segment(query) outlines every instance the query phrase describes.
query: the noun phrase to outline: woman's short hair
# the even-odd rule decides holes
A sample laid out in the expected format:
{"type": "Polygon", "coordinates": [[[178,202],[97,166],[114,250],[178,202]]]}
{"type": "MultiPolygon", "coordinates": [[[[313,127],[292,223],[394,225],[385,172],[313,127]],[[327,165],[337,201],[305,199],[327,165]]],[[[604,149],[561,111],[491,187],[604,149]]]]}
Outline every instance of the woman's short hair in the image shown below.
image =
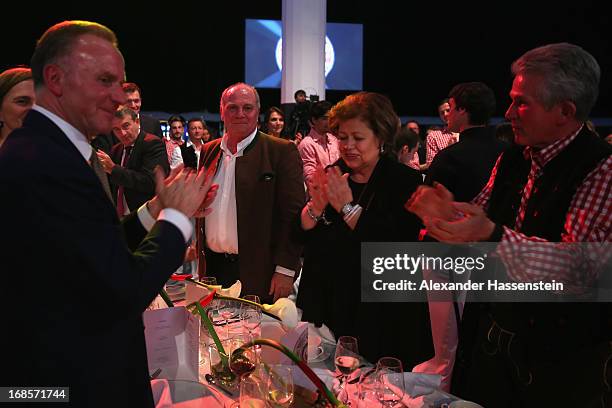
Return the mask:
{"type": "Polygon", "coordinates": [[[337,135],[341,123],[351,119],[357,118],[364,122],[373,132],[376,137],[387,147],[391,146],[395,137],[399,130],[401,123],[399,118],[395,112],[391,101],[385,96],[381,94],[372,92],[360,92],[347,96],[345,99],[333,106],[329,114],[329,125],[332,132],[337,135]]]}

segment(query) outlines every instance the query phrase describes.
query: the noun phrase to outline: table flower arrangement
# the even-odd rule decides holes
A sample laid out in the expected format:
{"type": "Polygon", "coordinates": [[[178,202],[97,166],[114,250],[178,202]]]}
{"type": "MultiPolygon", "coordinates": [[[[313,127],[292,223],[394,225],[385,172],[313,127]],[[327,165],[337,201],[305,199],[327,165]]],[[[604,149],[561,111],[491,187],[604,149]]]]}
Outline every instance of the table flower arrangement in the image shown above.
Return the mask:
{"type": "MultiPolygon", "coordinates": [[[[185,280],[209,290],[210,292],[199,300],[186,306],[190,312],[199,314],[202,322],[206,327],[220,354],[223,367],[229,369],[229,364],[227,354],[224,349],[205,308],[215,299],[228,300],[249,304],[260,308],[262,312],[279,320],[284,327],[288,329],[296,328],[298,321],[297,309],[294,302],[286,298],[280,298],[273,305],[261,304],[240,298],[241,284],[239,280],[228,288],[223,288],[219,285],[210,285],[194,280],[187,275],[173,275],[170,279],[185,280]]],[[[338,407],[345,407],[327,387],[308,365],[287,347],[276,341],[269,339],[257,339],[239,347],[243,349],[257,345],[272,347],[283,353],[300,368],[319,390],[319,394],[326,398],[331,406],[338,407]]],[[[168,305],[172,306],[170,299],[162,290],[161,295],[168,305]]]]}

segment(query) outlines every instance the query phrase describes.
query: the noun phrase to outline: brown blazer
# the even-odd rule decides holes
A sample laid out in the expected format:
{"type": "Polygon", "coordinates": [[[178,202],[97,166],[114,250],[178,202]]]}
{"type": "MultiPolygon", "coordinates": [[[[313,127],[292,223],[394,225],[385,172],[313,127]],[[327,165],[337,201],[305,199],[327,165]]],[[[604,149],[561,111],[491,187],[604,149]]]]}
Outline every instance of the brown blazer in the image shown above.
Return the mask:
{"type": "MultiPolygon", "coordinates": [[[[268,293],[272,275],[277,265],[296,271],[296,278],[300,268],[301,246],[295,236],[298,215],[305,204],[305,194],[303,180],[302,162],[294,143],[258,132],[250,145],[246,147],[243,156],[236,158],[236,196],[239,256],[240,260],[240,278],[244,293],[257,294],[263,299],[269,299],[268,293]]],[[[217,170],[221,153],[220,145],[221,139],[216,139],[203,146],[199,164],[217,170]]],[[[198,225],[198,246],[205,245],[205,219],[198,225]]],[[[208,271],[208,275],[214,275],[215,271],[208,271]]]]}

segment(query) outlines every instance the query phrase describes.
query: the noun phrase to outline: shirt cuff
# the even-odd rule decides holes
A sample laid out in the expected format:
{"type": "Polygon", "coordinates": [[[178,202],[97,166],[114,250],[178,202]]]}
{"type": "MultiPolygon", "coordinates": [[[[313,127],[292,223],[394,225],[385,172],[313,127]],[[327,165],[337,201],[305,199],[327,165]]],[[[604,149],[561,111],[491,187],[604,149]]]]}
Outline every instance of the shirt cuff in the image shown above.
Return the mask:
{"type": "Polygon", "coordinates": [[[181,212],[175,209],[171,208],[162,209],[158,217],[158,221],[163,220],[169,222],[173,224],[180,229],[184,237],[186,243],[190,240],[193,232],[193,227],[188,217],[187,217],[181,212]]]}
{"type": "Polygon", "coordinates": [[[277,265],[275,271],[277,273],[279,273],[293,278],[295,275],[295,271],[285,268],[279,265],[277,265]]]}
{"type": "Polygon", "coordinates": [[[150,231],[155,223],[156,220],[152,217],[147,207],[147,203],[146,202],[138,209],[137,214],[138,218],[141,223],[143,227],[148,232],[150,231]]]}

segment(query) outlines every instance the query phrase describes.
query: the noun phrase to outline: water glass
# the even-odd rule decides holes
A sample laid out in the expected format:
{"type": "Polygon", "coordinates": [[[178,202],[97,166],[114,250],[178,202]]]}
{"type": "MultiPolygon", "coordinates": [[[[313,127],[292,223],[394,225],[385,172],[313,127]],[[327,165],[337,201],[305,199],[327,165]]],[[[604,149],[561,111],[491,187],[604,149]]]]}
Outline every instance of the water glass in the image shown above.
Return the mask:
{"type": "Polygon", "coordinates": [[[217,304],[218,315],[219,315],[226,328],[226,335],[228,338],[235,333],[230,333],[230,325],[235,322],[239,320],[239,310],[237,307],[236,301],[227,299],[218,299],[217,304]]]}
{"type": "Polygon", "coordinates": [[[222,384],[232,388],[236,382],[236,375],[230,370],[229,363],[229,354],[231,351],[232,343],[232,339],[224,339],[220,341],[226,354],[220,353],[214,343],[213,343],[208,346],[209,356],[210,372],[213,377],[222,384]]]}
{"type": "MultiPolygon", "coordinates": [[[[244,330],[255,339],[260,338],[261,336],[261,330],[262,312],[260,307],[244,303],[242,303],[241,306],[240,316],[244,330]]],[[[259,296],[255,295],[246,295],[242,298],[260,304],[261,302],[259,296]]]]}
{"type": "Polygon", "coordinates": [[[360,375],[358,386],[357,405],[358,408],[363,408],[376,407],[380,406],[378,399],[377,390],[378,384],[375,366],[363,369],[360,375]]]}
{"type": "Polygon", "coordinates": [[[290,366],[284,365],[273,365],[269,367],[267,378],[267,400],[270,406],[274,408],[283,408],[290,407],[294,399],[294,385],[292,369],[290,366]]]}
{"type": "Polygon", "coordinates": [[[377,387],[377,393],[378,399],[384,407],[392,407],[400,403],[404,395],[405,389],[403,368],[400,360],[392,357],[384,357],[379,359],[376,366],[378,386],[377,387]]]}
{"type": "Polygon", "coordinates": [[[240,384],[239,408],[266,408],[266,385],[259,379],[255,377],[249,377],[242,380],[240,384]]]}

